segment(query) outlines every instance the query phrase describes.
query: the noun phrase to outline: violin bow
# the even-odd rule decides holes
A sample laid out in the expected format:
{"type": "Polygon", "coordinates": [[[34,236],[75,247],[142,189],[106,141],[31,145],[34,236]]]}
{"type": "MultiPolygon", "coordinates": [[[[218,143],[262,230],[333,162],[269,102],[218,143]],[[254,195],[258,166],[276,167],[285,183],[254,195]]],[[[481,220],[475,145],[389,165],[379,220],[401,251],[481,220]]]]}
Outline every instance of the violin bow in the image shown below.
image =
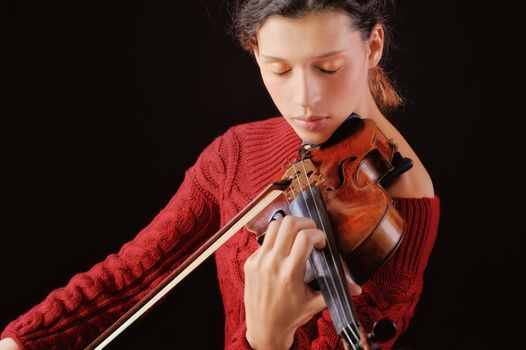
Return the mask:
{"type": "Polygon", "coordinates": [[[224,226],[188,257],[168,276],[142,299],[116,321],[90,344],[84,350],[99,350],[104,348],[129,326],[160,300],[190,273],[209,257],[223,244],[273,201],[280,196],[283,192],[290,184],[291,180],[283,180],[283,181],[271,183],[255,198],[224,226]]]}

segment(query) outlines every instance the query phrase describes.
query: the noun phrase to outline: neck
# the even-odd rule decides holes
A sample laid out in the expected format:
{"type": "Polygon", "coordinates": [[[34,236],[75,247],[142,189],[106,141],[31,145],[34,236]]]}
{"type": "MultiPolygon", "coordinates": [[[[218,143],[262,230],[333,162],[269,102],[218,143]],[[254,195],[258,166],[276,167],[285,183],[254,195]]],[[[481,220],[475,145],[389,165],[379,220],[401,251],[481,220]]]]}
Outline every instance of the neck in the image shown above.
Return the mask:
{"type": "Polygon", "coordinates": [[[371,119],[375,121],[382,119],[380,118],[385,118],[382,113],[379,109],[371,93],[370,89],[367,89],[366,95],[362,103],[358,106],[354,112],[361,116],[363,118],[367,118],[371,119]]]}

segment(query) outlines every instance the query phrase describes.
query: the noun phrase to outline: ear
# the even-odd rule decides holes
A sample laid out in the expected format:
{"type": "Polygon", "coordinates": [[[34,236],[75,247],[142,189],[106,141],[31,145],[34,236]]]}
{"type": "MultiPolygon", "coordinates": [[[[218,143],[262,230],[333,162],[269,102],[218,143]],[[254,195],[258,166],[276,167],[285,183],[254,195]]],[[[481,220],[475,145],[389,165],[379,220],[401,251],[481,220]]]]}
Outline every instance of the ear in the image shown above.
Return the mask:
{"type": "Polygon", "coordinates": [[[257,39],[255,35],[250,41],[250,45],[252,53],[259,66],[260,64],[259,49],[257,39]]]}
{"type": "Polygon", "coordinates": [[[379,63],[381,59],[383,50],[384,40],[384,30],[382,25],[378,24],[372,29],[368,42],[367,40],[368,60],[368,65],[370,69],[376,67],[379,63]]]}

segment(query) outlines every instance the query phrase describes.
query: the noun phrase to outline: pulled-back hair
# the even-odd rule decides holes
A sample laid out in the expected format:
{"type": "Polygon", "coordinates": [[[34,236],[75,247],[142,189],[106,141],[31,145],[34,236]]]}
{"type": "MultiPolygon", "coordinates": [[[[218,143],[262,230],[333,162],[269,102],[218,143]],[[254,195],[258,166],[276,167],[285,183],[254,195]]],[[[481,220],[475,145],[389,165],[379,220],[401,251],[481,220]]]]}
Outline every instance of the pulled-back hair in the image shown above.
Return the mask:
{"type": "MultiPolygon", "coordinates": [[[[394,12],[394,0],[234,0],[231,32],[237,38],[244,49],[253,54],[252,47],[256,43],[255,38],[257,32],[268,17],[275,15],[290,18],[301,18],[310,13],[317,11],[343,11],[350,16],[353,29],[360,31],[363,41],[368,39],[374,27],[378,24],[382,25],[384,32],[384,54],[389,49],[392,39],[390,24],[391,16],[394,12]]],[[[394,87],[390,79],[379,63],[375,68],[371,69],[368,76],[369,87],[376,103],[382,112],[386,113],[395,109],[401,105],[403,101],[394,87]]]]}

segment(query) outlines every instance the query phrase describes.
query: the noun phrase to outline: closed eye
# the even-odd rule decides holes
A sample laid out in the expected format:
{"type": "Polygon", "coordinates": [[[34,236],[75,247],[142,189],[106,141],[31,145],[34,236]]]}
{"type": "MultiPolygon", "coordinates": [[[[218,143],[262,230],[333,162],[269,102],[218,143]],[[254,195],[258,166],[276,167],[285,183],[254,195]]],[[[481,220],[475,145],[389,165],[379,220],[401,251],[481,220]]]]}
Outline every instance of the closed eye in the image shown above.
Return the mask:
{"type": "MultiPolygon", "coordinates": [[[[336,73],[340,68],[339,68],[335,70],[328,70],[321,68],[317,68],[319,72],[323,73],[324,74],[331,75],[336,73]]],[[[274,72],[276,75],[283,76],[291,72],[290,68],[289,70],[282,72],[274,72]]]]}
{"type": "Polygon", "coordinates": [[[318,68],[320,72],[324,73],[325,74],[330,74],[328,75],[336,73],[339,69],[339,68],[335,70],[327,70],[320,68],[318,68]]]}
{"type": "Polygon", "coordinates": [[[280,72],[272,72],[275,74],[279,76],[281,76],[285,75],[291,71],[292,70],[286,70],[288,71],[280,72]]]}

